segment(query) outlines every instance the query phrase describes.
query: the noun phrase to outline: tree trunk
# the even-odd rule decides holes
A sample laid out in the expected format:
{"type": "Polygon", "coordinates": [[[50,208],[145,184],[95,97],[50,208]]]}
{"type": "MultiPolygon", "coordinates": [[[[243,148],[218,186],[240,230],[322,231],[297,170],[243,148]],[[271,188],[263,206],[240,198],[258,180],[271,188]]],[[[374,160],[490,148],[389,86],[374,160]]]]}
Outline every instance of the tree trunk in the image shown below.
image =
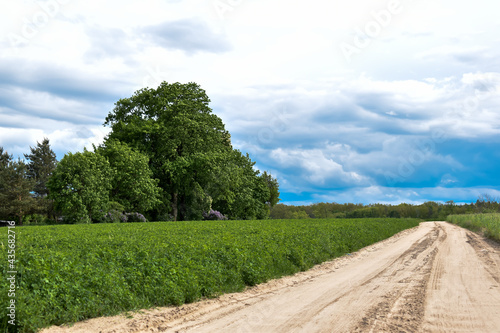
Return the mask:
{"type": "Polygon", "coordinates": [[[178,191],[174,192],[173,197],[172,207],[173,213],[174,221],[177,221],[178,209],[178,191]]]}
{"type": "MultiPolygon", "coordinates": [[[[18,225],[21,226],[22,224],[22,220],[24,215],[24,211],[23,213],[22,208],[20,208],[19,211],[19,216],[18,214],[19,220],[19,221],[18,225]]],[[[19,195],[18,200],[19,200],[21,205],[22,205],[22,197],[23,196],[19,195]]]]}

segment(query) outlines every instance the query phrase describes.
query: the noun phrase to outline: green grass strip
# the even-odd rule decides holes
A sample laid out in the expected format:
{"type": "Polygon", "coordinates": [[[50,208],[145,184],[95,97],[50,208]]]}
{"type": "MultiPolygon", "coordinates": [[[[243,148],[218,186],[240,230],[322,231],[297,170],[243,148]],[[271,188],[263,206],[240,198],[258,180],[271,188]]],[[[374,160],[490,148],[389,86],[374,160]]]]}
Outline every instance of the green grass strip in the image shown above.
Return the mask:
{"type": "Polygon", "coordinates": [[[471,230],[483,233],[486,237],[500,242],[500,214],[496,213],[491,213],[489,214],[477,214],[455,215],[450,215],[447,217],[447,221],[458,225],[471,230]]]}
{"type": "MultiPolygon", "coordinates": [[[[359,249],[389,237],[403,230],[418,225],[419,219],[345,219],[238,221],[180,222],[16,227],[17,282],[16,305],[16,327],[19,332],[36,332],[40,328],[158,306],[178,305],[208,297],[215,297],[223,293],[240,291],[245,288],[268,280],[308,269],[317,264],[359,249]]],[[[13,327],[8,324],[7,310],[9,282],[4,278],[0,283],[0,331],[13,327]]],[[[0,257],[2,276],[6,276],[9,269],[7,259],[7,228],[0,228],[0,257]]]]}

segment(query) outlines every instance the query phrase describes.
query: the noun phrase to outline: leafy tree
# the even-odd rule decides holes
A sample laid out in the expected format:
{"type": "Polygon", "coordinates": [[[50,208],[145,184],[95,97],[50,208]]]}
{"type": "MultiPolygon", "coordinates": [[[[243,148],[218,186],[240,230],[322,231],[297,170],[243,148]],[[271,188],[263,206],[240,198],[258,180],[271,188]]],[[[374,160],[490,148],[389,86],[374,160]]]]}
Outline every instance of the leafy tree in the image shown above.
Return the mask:
{"type": "Polygon", "coordinates": [[[112,130],[107,140],[116,139],[138,149],[149,157],[149,164],[155,178],[159,180],[159,185],[166,195],[162,200],[171,206],[171,210],[175,220],[189,217],[188,208],[192,206],[193,200],[207,201],[206,194],[201,193],[197,195],[192,193],[193,189],[206,188],[204,182],[209,178],[210,162],[215,155],[224,154],[231,150],[230,135],[225,129],[222,120],[214,114],[208,105],[210,101],[204,90],[195,83],[182,84],[178,83],[170,84],[164,82],[156,89],[145,88],[138,91],[131,97],[122,99],[117,102],[113,111],[106,118],[105,125],[110,125],[112,130]]]}
{"type": "Polygon", "coordinates": [[[84,150],[83,154],[79,152],[74,154],[70,153],[66,154],[58,164],[47,184],[49,191],[49,197],[53,199],[55,204],[55,208],[61,212],[65,218],[74,223],[89,223],[93,220],[101,220],[104,216],[107,210],[109,201],[109,192],[112,187],[113,171],[109,163],[105,157],[90,151],[84,150]]]}
{"type": "Polygon", "coordinates": [[[34,181],[33,193],[37,201],[38,209],[38,213],[48,217],[54,215],[53,206],[53,201],[48,198],[48,189],[46,185],[48,180],[56,167],[57,163],[56,155],[50,147],[49,139],[45,138],[41,143],[37,142],[37,147],[30,147],[31,154],[24,154],[25,159],[29,161],[27,165],[27,177],[34,181]]]}
{"type": "Polygon", "coordinates": [[[159,199],[161,189],[157,186],[158,181],[152,178],[153,174],[149,167],[149,158],[145,155],[131,148],[127,145],[118,141],[112,140],[108,140],[105,144],[97,150],[97,153],[105,157],[114,171],[113,173],[112,186],[109,199],[123,206],[123,210],[130,212],[146,212],[154,208],[161,203],[159,199]]]}
{"type": "Polygon", "coordinates": [[[263,179],[267,186],[269,190],[269,196],[266,201],[266,204],[271,208],[277,204],[280,201],[279,196],[280,195],[279,190],[279,185],[277,179],[272,177],[272,175],[267,173],[265,170],[264,172],[260,177],[263,179]]]}
{"type": "Polygon", "coordinates": [[[12,161],[12,155],[10,155],[5,151],[3,147],[0,146],[0,214],[2,214],[0,217],[6,219],[10,217],[7,214],[5,206],[7,205],[7,195],[9,188],[7,171],[9,166],[12,161]]]}
{"type": "Polygon", "coordinates": [[[269,208],[268,203],[271,197],[266,177],[259,177],[260,172],[254,169],[255,162],[252,162],[248,155],[243,155],[239,150],[232,150],[232,151],[215,159],[212,164],[212,178],[207,187],[207,192],[213,199],[212,207],[233,219],[263,219],[269,217],[269,208]]]}
{"type": "Polygon", "coordinates": [[[306,211],[301,210],[300,210],[293,213],[291,218],[294,219],[307,219],[311,217],[305,212],[306,211]]]}
{"type": "Polygon", "coordinates": [[[25,158],[30,162],[27,164],[28,170],[27,174],[30,179],[34,179],[35,183],[33,191],[36,196],[40,197],[44,197],[48,195],[48,190],[46,184],[57,164],[56,156],[50,147],[49,139],[45,138],[41,143],[37,142],[36,148],[30,147],[31,153],[29,154],[24,154],[25,158]]]}
{"type": "Polygon", "coordinates": [[[482,193],[478,198],[475,205],[476,206],[476,210],[481,213],[492,213],[496,212],[500,208],[498,202],[500,200],[493,197],[490,194],[486,193],[482,193]]]}
{"type": "Polygon", "coordinates": [[[14,161],[10,155],[3,151],[3,147],[0,147],[0,215],[7,218],[12,217],[17,217],[19,225],[22,225],[23,217],[26,215],[35,211],[37,207],[36,202],[31,193],[33,188],[34,182],[29,178],[27,173],[28,169],[26,165],[22,160],[14,161]]]}
{"type": "Polygon", "coordinates": [[[5,150],[4,152],[4,148],[0,146],[0,167],[3,171],[3,168],[7,167],[7,166],[12,159],[12,155],[9,155],[5,150]]]}
{"type": "Polygon", "coordinates": [[[283,204],[276,204],[271,211],[271,213],[270,217],[273,219],[291,219],[292,217],[293,213],[289,207],[291,207],[283,204]]]}

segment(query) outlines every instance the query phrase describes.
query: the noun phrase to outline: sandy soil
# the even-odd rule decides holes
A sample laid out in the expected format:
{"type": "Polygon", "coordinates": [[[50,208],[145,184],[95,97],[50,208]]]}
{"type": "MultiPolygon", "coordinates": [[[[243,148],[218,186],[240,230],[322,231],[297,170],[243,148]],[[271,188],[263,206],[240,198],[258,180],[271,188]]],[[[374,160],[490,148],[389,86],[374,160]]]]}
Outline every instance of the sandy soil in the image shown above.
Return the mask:
{"type": "Polygon", "coordinates": [[[188,305],[144,311],[129,318],[121,316],[94,319],[78,323],[71,327],[51,327],[43,333],[78,332],[122,333],[127,332],[327,332],[500,332],[500,247],[471,232],[445,222],[426,222],[417,227],[403,232],[389,239],[363,249],[355,253],[315,267],[311,270],[260,285],[241,293],[230,294],[188,305]]]}

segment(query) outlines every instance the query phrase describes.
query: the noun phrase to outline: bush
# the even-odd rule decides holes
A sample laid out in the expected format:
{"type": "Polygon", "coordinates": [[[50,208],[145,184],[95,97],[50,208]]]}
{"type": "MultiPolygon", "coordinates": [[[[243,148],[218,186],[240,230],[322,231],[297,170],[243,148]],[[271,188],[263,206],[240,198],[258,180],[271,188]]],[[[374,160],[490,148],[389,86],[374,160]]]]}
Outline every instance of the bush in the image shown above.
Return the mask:
{"type": "Polygon", "coordinates": [[[174,221],[174,216],[172,214],[166,213],[165,213],[158,215],[158,216],[155,220],[155,221],[162,222],[170,221],[174,221]]]}
{"type": "Polygon", "coordinates": [[[114,201],[110,201],[108,205],[108,208],[111,212],[111,210],[115,210],[117,211],[124,212],[126,210],[124,206],[123,205],[119,203],[114,201]]]}
{"type": "Polygon", "coordinates": [[[213,210],[211,209],[208,213],[206,212],[203,213],[203,218],[206,220],[228,220],[226,219],[228,218],[218,211],[213,210]]]}
{"type": "Polygon", "coordinates": [[[44,225],[55,224],[58,222],[40,214],[31,214],[33,215],[28,215],[24,217],[23,221],[23,225],[44,225]]]}
{"type": "Polygon", "coordinates": [[[146,218],[141,214],[136,212],[132,213],[126,213],[127,221],[130,222],[147,222],[146,218]]]}
{"type": "Polygon", "coordinates": [[[104,217],[104,218],[103,222],[108,223],[123,223],[128,221],[128,220],[127,216],[120,211],[116,210],[110,210],[104,217]]]}

